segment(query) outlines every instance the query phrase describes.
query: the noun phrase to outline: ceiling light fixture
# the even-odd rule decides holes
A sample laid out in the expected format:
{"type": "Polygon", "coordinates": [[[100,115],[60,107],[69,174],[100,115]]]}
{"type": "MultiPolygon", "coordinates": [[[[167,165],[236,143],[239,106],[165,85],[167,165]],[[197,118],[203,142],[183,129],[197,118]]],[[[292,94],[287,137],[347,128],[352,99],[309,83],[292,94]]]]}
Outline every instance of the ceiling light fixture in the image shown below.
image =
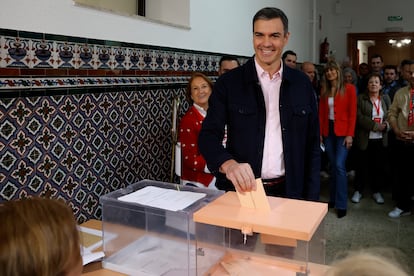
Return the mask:
{"type": "Polygon", "coordinates": [[[393,39],[389,39],[389,41],[388,41],[390,45],[394,47],[399,47],[397,48],[401,47],[406,46],[410,44],[411,44],[411,39],[406,38],[404,39],[399,40],[393,39]]]}

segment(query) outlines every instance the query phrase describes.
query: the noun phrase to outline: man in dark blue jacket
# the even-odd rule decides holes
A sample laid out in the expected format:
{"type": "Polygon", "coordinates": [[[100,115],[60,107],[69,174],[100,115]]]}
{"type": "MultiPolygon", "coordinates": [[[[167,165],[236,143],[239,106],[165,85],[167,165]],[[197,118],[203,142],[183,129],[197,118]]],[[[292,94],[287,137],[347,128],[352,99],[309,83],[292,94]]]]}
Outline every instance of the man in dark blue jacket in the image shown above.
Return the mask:
{"type": "Polygon", "coordinates": [[[288,20],[284,12],[276,8],[263,8],[257,12],[253,19],[253,40],[255,55],[243,65],[218,78],[209,101],[209,108],[199,136],[199,148],[206,160],[209,170],[217,176],[216,186],[220,189],[246,192],[256,189],[255,178],[262,178],[265,190],[268,195],[311,200],[319,200],[320,182],[320,141],[319,124],[316,100],[308,77],[302,72],[284,65],[281,60],[281,55],[289,37],[288,20]],[[227,125],[227,140],[225,148],[222,143],[227,125]]]}

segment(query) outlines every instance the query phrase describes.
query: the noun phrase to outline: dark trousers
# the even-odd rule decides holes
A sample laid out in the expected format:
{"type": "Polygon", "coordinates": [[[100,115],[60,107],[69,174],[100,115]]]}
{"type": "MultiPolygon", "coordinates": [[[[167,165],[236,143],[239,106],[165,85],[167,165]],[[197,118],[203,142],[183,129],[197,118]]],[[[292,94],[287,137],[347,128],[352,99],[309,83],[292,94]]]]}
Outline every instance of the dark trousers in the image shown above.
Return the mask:
{"type": "Polygon", "coordinates": [[[395,190],[397,185],[398,179],[398,167],[397,162],[394,161],[399,158],[397,154],[396,146],[397,140],[393,131],[388,132],[388,146],[386,149],[387,153],[387,157],[385,161],[385,165],[386,177],[385,181],[386,187],[392,191],[392,197],[395,201],[395,190]]]}
{"type": "Polygon", "coordinates": [[[366,150],[355,149],[358,156],[357,163],[357,167],[355,183],[355,190],[362,193],[367,183],[370,188],[372,193],[380,192],[383,186],[385,177],[386,177],[385,164],[387,153],[386,149],[382,143],[382,139],[370,139],[366,150]]]}
{"type": "Polygon", "coordinates": [[[398,179],[394,190],[395,194],[395,199],[397,203],[398,208],[404,211],[410,211],[411,207],[411,197],[413,190],[413,174],[414,176],[413,168],[414,170],[412,159],[414,155],[414,143],[406,143],[396,139],[396,156],[398,156],[394,161],[397,167],[396,170],[398,179]]]}

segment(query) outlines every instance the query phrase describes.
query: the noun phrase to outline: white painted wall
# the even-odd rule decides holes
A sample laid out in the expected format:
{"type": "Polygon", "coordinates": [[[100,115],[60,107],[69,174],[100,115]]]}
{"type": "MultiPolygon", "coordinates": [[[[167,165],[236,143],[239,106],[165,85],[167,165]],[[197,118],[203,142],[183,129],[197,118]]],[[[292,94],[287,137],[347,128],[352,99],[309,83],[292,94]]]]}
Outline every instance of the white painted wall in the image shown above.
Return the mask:
{"type": "Polygon", "coordinates": [[[178,25],[188,27],[190,23],[189,21],[190,7],[190,0],[152,0],[146,1],[145,8],[145,16],[153,19],[167,22],[171,22],[178,25]]]}
{"type": "Polygon", "coordinates": [[[112,11],[127,15],[136,15],[137,13],[137,1],[135,0],[128,0],[116,1],[116,2],[112,0],[98,0],[100,1],[92,0],[75,0],[76,3],[81,4],[92,7],[97,7],[95,8],[102,9],[112,11]]]}
{"type": "Polygon", "coordinates": [[[290,20],[291,39],[288,47],[296,51],[301,59],[308,59],[311,47],[308,42],[310,41],[309,20],[311,1],[295,0],[286,1],[280,0],[207,0],[190,0],[190,29],[178,28],[147,21],[137,18],[132,18],[93,10],[85,7],[75,6],[72,0],[2,0],[0,12],[0,27],[10,29],[101,39],[145,44],[220,53],[228,53],[247,56],[253,55],[252,42],[252,18],[255,12],[264,6],[277,6],[285,11],[290,20]]]}
{"type": "Polygon", "coordinates": [[[337,60],[342,60],[346,55],[346,34],[350,32],[384,32],[387,27],[403,26],[404,31],[414,32],[414,18],[411,14],[414,9],[414,0],[362,0],[225,0],[190,0],[190,29],[178,28],[147,21],[137,18],[132,18],[101,12],[86,8],[75,6],[72,0],[1,0],[0,19],[0,28],[12,29],[127,42],[220,53],[228,53],[247,56],[253,55],[252,42],[252,17],[257,10],[266,6],[276,6],[285,11],[289,18],[290,22],[291,39],[287,47],[297,52],[299,61],[308,60],[318,62],[319,56],[319,45],[326,36],[330,44],[330,48],[335,54],[337,60]],[[387,22],[387,15],[403,15],[403,22],[387,22]],[[313,22],[313,2],[317,4],[315,13],[317,21],[313,22]],[[322,25],[319,31],[319,14],[322,18],[322,25]]]}

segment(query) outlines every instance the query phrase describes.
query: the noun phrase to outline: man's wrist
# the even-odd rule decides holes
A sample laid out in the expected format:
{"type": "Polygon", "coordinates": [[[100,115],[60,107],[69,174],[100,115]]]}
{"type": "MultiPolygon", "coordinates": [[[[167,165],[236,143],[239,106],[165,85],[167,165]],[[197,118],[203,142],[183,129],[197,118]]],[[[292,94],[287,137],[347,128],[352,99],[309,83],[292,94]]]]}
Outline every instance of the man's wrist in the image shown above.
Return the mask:
{"type": "Polygon", "coordinates": [[[220,167],[219,171],[224,174],[226,174],[230,167],[231,167],[237,164],[237,163],[234,159],[230,159],[230,160],[225,161],[220,167]]]}

